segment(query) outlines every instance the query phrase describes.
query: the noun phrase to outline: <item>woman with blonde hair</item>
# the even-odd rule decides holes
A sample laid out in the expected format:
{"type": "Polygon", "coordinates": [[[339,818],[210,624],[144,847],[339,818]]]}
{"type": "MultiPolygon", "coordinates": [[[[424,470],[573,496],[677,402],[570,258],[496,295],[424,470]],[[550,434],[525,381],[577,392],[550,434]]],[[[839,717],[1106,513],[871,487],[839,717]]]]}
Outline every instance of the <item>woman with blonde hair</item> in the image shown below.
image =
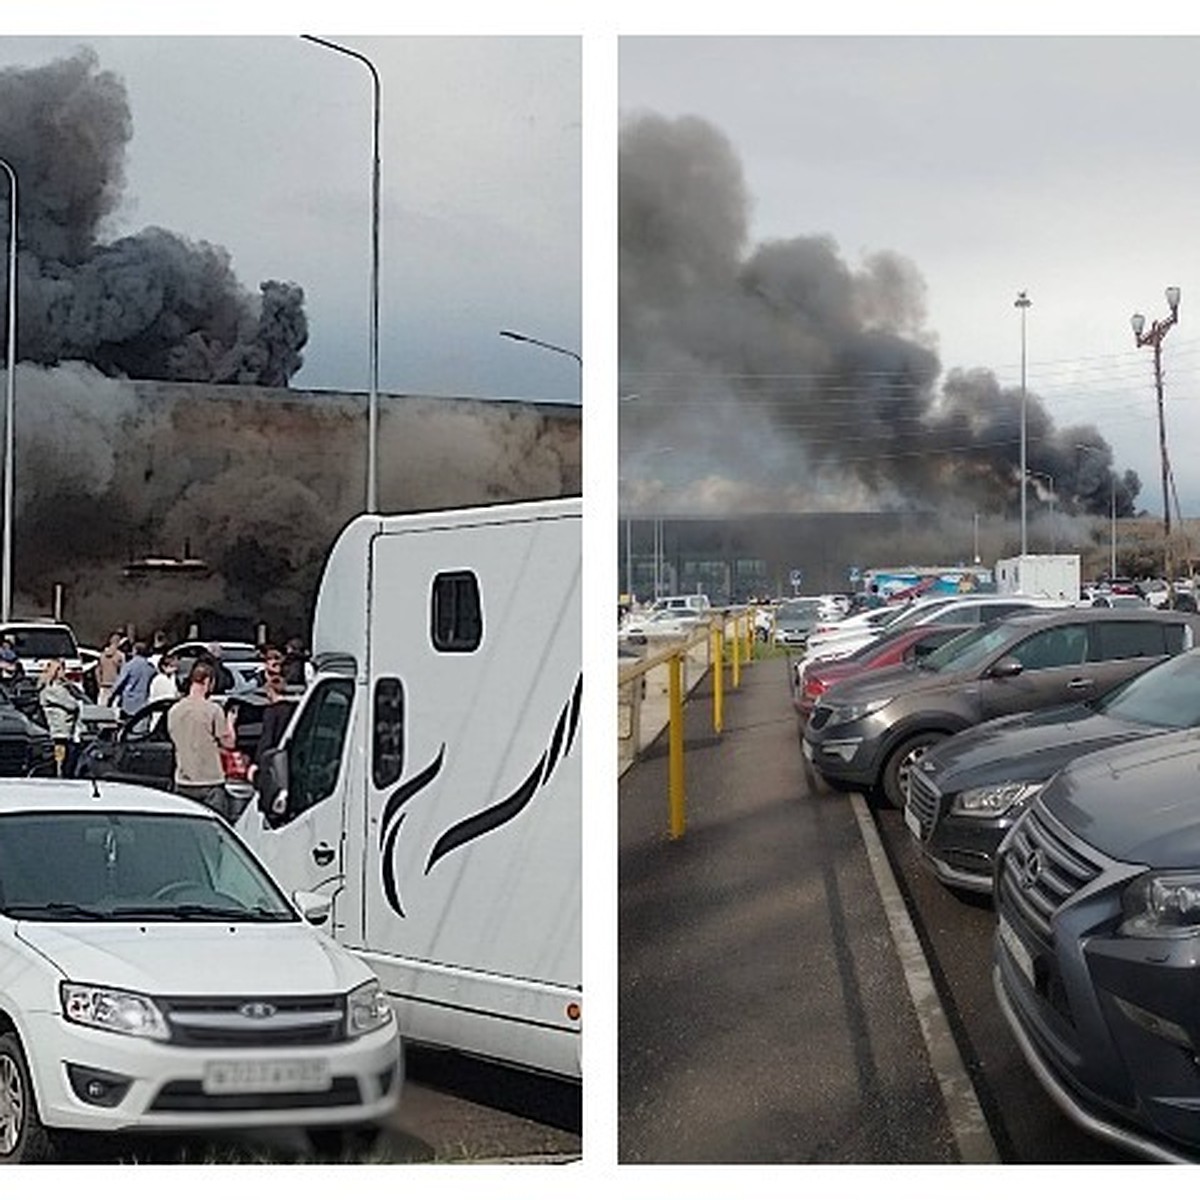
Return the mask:
{"type": "Polygon", "coordinates": [[[77,725],[81,710],[81,701],[66,678],[65,665],[62,659],[51,659],[44,666],[38,679],[38,698],[54,747],[54,758],[57,776],[62,777],[68,764],[70,748],[75,739],[77,725]]]}

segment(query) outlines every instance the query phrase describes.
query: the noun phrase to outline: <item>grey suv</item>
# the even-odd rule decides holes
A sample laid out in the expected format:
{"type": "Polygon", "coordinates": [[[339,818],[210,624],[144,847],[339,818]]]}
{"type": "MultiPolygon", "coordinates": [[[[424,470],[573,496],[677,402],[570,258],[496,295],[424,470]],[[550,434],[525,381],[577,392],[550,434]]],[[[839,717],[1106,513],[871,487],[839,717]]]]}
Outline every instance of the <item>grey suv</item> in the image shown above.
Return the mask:
{"type": "Polygon", "coordinates": [[[1000,845],[997,873],[994,984],[1003,1011],[1034,1074],[1063,1109],[1088,1130],[1150,1159],[1200,1162],[1200,867],[1200,736],[1191,729],[1087,755],[1057,774],[1000,845]]]}
{"type": "Polygon", "coordinates": [[[1072,608],[1006,618],[964,633],[915,664],[886,669],[832,686],[814,709],[804,734],[803,754],[831,787],[872,791],[896,808],[905,805],[910,767],[933,743],[993,717],[1091,699],[1158,661],[1195,645],[1200,618],[1191,613],[1072,608]]]}

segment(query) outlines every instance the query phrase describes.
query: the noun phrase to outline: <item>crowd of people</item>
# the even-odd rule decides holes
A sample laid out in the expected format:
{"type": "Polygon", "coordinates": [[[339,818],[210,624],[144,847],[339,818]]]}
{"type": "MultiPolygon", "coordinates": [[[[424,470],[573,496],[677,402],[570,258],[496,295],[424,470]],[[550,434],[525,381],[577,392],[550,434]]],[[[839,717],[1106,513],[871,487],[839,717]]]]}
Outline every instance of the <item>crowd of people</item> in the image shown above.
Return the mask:
{"type": "MultiPolygon", "coordinates": [[[[186,675],[182,677],[180,657],[168,649],[168,637],[159,631],[149,643],[114,630],[97,658],[91,697],[84,687],[68,678],[65,661],[58,657],[45,663],[35,683],[37,708],[53,742],[55,771],[60,777],[72,774],[81,739],[84,707],[90,702],[114,709],[120,717],[132,716],[157,699],[174,699],[167,713],[167,729],[175,751],[174,790],[208,805],[232,821],[235,815],[226,787],[226,755],[233,753],[238,738],[233,709],[213,699],[235,691],[235,677],[222,660],[220,643],[211,643],[186,661],[186,675]]],[[[292,637],[282,646],[260,645],[254,683],[262,696],[262,728],[255,748],[251,776],[282,736],[298,696],[314,673],[301,639],[292,637]]],[[[13,691],[24,678],[23,668],[10,640],[0,642],[0,687],[13,691]]]]}

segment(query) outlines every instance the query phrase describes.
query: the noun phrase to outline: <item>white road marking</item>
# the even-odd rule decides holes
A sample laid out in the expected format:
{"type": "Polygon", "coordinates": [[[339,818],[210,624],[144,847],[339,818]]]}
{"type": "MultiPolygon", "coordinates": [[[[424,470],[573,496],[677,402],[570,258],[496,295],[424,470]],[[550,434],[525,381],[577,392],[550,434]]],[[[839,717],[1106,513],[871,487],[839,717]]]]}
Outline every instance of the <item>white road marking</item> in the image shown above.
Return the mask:
{"type": "Polygon", "coordinates": [[[1001,1162],[974,1089],[942,1007],[924,954],[864,799],[860,794],[851,794],[850,801],[864,841],[869,863],[877,886],[934,1073],[941,1091],[962,1162],[969,1164],[992,1164],[1001,1162]]]}

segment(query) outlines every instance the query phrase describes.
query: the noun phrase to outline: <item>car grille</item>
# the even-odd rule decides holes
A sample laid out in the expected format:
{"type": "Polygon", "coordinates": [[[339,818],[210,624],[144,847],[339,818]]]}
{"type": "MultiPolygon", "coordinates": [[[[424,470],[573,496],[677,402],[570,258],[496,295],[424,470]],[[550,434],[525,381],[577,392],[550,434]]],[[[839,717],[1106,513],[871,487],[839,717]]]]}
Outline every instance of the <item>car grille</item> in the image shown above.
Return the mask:
{"type": "Polygon", "coordinates": [[[928,841],[937,818],[940,802],[940,793],[922,772],[914,769],[908,773],[909,791],[907,799],[907,810],[919,823],[921,840],[928,841]]]}
{"type": "Polygon", "coordinates": [[[1018,913],[1023,921],[1049,945],[1051,939],[1051,919],[1056,911],[1076,893],[1101,874],[1102,864],[1073,849],[1054,827],[1051,818],[1039,807],[1034,807],[1014,829],[1011,843],[1003,857],[1000,884],[1006,906],[1018,913]]]}
{"type": "Polygon", "coordinates": [[[361,1103],[361,1091],[354,1077],[334,1077],[327,1091],[238,1093],[213,1095],[205,1093],[200,1081],[180,1080],[167,1083],[159,1091],[149,1106],[151,1112],[216,1112],[278,1110],[353,1106],[361,1103]]]}
{"type": "Polygon", "coordinates": [[[170,1028],[172,1044],[212,1047],[261,1047],[329,1045],[345,1040],[345,1009],[343,996],[313,997],[240,997],[218,1000],[210,998],[174,998],[158,1001],[170,1028]]]}

